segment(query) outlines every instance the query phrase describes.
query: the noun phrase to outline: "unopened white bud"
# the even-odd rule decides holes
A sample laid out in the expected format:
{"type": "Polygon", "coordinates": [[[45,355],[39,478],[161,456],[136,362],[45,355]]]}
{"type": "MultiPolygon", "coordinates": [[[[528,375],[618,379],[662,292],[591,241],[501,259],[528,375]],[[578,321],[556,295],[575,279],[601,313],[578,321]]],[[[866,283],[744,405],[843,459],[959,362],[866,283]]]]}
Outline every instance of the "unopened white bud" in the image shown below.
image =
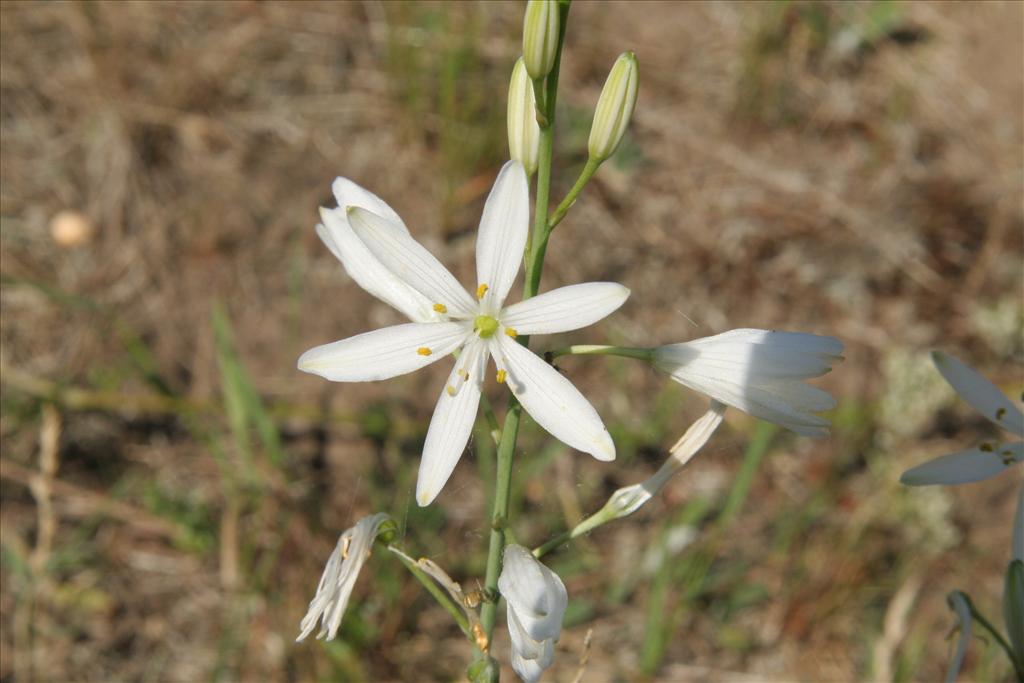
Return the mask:
{"type": "Polygon", "coordinates": [[[521,163],[529,176],[537,169],[540,135],[540,129],[536,116],[536,101],[533,86],[526,69],[523,58],[519,58],[514,67],[509,88],[507,121],[510,158],[521,163]]]}
{"type": "Polygon", "coordinates": [[[523,53],[526,69],[531,79],[545,78],[552,70],[557,49],[559,30],[559,9],[556,0],[529,0],[524,17],[523,53]]]}
{"type": "Polygon", "coordinates": [[[603,161],[612,155],[620,143],[628,126],[636,104],[638,87],[638,64],[634,52],[626,52],[619,56],[612,68],[605,83],[596,107],[589,139],[588,150],[591,158],[598,161],[603,161]]]}

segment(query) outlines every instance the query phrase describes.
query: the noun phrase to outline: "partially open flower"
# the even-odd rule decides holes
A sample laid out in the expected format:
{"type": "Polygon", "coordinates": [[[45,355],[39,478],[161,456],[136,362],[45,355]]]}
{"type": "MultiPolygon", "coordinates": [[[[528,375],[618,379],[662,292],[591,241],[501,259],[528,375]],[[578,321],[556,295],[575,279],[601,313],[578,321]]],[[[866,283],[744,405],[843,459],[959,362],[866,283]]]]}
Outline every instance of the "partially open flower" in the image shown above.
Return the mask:
{"type": "Polygon", "coordinates": [[[654,350],[652,364],[681,384],[711,397],[722,403],[806,436],[827,436],[829,422],[813,412],[830,410],[836,406],[834,399],[824,391],[804,384],[803,380],[823,375],[831,370],[831,366],[842,359],[843,344],[837,339],[809,334],[781,332],[753,329],[738,329],[710,337],[660,347],[654,350]]]}
{"type": "Polygon", "coordinates": [[[296,641],[304,640],[314,629],[318,621],[322,624],[317,638],[331,640],[335,638],[356,581],[363,565],[370,555],[373,544],[385,523],[391,519],[386,513],[378,513],[359,520],[355,526],[345,531],[340,537],[328,561],[319,583],[316,593],[300,626],[301,632],[296,641]]]}
{"type": "MultiPolygon", "coordinates": [[[[901,477],[901,483],[912,486],[940,484],[958,484],[980,481],[996,475],[1024,459],[1024,442],[1019,441],[1007,443],[992,441],[983,443],[976,447],[937,458],[904,472],[901,477]]],[[[931,356],[937,369],[961,397],[985,417],[1000,427],[1020,437],[1024,437],[1024,414],[990,382],[960,361],[950,355],[935,351],[931,356]]]]}
{"type": "Polygon", "coordinates": [[[523,681],[530,683],[539,680],[541,673],[552,664],[554,656],[554,645],[560,634],[562,622],[567,605],[567,592],[563,583],[555,573],[534,558],[530,551],[522,546],[511,544],[504,549],[502,571],[498,581],[498,588],[507,601],[507,618],[512,647],[512,667],[523,681]]]}

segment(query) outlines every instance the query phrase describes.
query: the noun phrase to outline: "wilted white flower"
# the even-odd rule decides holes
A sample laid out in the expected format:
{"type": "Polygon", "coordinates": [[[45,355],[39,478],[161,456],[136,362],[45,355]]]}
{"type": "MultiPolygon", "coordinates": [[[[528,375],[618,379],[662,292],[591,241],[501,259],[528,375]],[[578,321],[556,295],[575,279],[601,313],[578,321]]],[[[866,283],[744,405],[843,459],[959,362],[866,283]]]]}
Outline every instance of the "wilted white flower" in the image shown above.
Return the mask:
{"type": "Polygon", "coordinates": [[[546,77],[553,67],[556,54],[560,27],[559,9],[556,0],[529,0],[524,15],[523,48],[523,58],[530,78],[537,79],[546,77]]]}
{"type": "Polygon", "coordinates": [[[602,162],[614,153],[621,141],[630,122],[637,100],[639,74],[637,60],[634,52],[625,52],[618,57],[607,78],[596,106],[588,143],[588,151],[591,158],[602,162]]]}
{"type": "Polygon", "coordinates": [[[508,625],[512,646],[511,665],[521,679],[527,683],[533,683],[539,679],[543,671],[552,664],[554,656],[554,643],[558,640],[568,599],[564,584],[556,574],[533,557],[529,550],[519,545],[509,544],[504,549],[502,570],[498,582],[499,590],[506,600],[508,625]]]}
{"type": "Polygon", "coordinates": [[[339,210],[321,210],[323,225],[317,226],[318,234],[359,284],[415,321],[366,333],[308,350],[298,361],[299,369],[336,381],[352,382],[381,380],[412,372],[458,351],[458,358],[440,395],[427,434],[419,470],[416,497],[420,506],[432,502],[448,479],[466,446],[475,420],[488,356],[492,356],[497,367],[496,380],[506,383],[534,421],[564,443],[606,462],[615,459],[615,446],[596,410],[567,378],[515,340],[518,335],[549,334],[577,329],[597,322],[621,306],[630,291],[617,283],[586,283],[559,288],[507,307],[504,302],[518,271],[527,239],[529,210],[526,174],[521,164],[512,160],[503,167],[487,200],[481,220],[476,249],[478,285],[473,296],[465,291],[452,274],[411,236],[395,212],[377,197],[342,178],[334,183],[339,210]]]}
{"type": "Polygon", "coordinates": [[[723,419],[726,406],[713,399],[709,410],[691,426],[670,450],[670,456],[656,473],[643,482],[616,490],[604,506],[613,519],[625,517],[634,513],[660,491],[671,477],[681,469],[707,442],[721,423],[723,419]]]}
{"type": "MultiPolygon", "coordinates": [[[[901,483],[912,486],[940,484],[959,484],[979,481],[992,477],[1024,459],[1024,441],[1009,443],[985,442],[974,448],[943,456],[906,471],[901,477],[901,483]]],[[[943,352],[932,352],[932,359],[937,369],[958,394],[982,415],[1000,427],[1020,437],[1024,437],[1024,414],[989,381],[957,359],[943,352]]]]}
{"type": "Polygon", "coordinates": [[[825,391],[803,384],[803,380],[819,376],[830,371],[832,365],[841,360],[843,344],[837,339],[809,334],[781,332],[753,329],[737,329],[717,335],[653,349],[653,365],[685,386],[761,419],[769,421],[806,436],[827,436],[829,421],[812,413],[833,409],[835,400],[825,391]]]}
{"type": "Polygon", "coordinates": [[[386,513],[378,513],[359,520],[355,526],[345,531],[339,538],[322,575],[315,595],[309,606],[307,613],[300,623],[301,632],[296,641],[304,640],[314,629],[318,621],[322,624],[317,638],[335,639],[356,581],[363,565],[370,556],[373,544],[384,524],[391,519],[386,513]]]}
{"type": "Polygon", "coordinates": [[[525,67],[523,58],[521,56],[515,64],[510,82],[507,112],[507,125],[510,155],[511,159],[521,162],[529,176],[537,170],[540,136],[540,128],[537,121],[536,102],[533,86],[525,67]]]}

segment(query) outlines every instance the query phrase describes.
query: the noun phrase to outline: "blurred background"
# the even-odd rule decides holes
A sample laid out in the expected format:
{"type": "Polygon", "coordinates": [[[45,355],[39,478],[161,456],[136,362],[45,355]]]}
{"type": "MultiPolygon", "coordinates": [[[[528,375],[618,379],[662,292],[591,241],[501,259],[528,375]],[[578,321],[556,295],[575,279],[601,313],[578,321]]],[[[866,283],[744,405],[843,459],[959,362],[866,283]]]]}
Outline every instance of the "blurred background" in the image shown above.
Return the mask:
{"type": "MultiPolygon", "coordinates": [[[[39,3],[0,4],[0,225],[2,565],[0,681],[458,681],[472,653],[456,627],[392,558],[376,553],[363,572],[337,642],[292,643],[336,536],[366,513],[390,511],[411,554],[432,556],[470,590],[482,580],[495,453],[483,424],[437,503],[423,510],[412,502],[418,456],[445,367],[373,385],[335,385],[294,369],[302,350],[399,320],[398,314],[357,288],[313,232],[318,206],[332,206],[331,179],[345,174],[389,201],[423,242],[465,282],[472,281],[475,234],[483,200],[506,154],[506,84],[521,41],[521,3],[39,3]]],[[[552,238],[543,288],[591,280],[617,280],[633,290],[625,308],[593,329],[540,341],[539,350],[572,341],[654,346],[748,326],[835,335],[846,342],[846,361],[818,384],[841,399],[830,440],[798,438],[734,413],[699,457],[642,511],[549,556],[572,598],[551,679],[584,681],[937,680],[953,651],[945,593],[962,587],[997,624],[1019,473],[953,489],[906,489],[897,484],[901,470],[996,433],[941,380],[926,352],[941,348],[965,360],[1017,399],[1024,384],[1024,223],[1022,219],[1024,8],[1020,3],[577,3],[570,14],[559,101],[554,198],[561,198],[582,166],[592,107],[617,53],[633,48],[641,64],[641,89],[632,131],[552,238]]],[[[558,364],[594,402],[618,442],[618,461],[606,465],[565,449],[528,422],[520,440],[513,496],[518,541],[536,545],[598,508],[611,491],[651,475],[706,401],[627,359],[566,358],[558,364]]],[[[1011,670],[993,641],[973,640],[963,679],[1007,680],[1011,670]]],[[[508,642],[502,617],[494,654],[507,663],[508,642]]],[[[491,385],[487,391],[502,413],[506,394],[491,385]]]]}

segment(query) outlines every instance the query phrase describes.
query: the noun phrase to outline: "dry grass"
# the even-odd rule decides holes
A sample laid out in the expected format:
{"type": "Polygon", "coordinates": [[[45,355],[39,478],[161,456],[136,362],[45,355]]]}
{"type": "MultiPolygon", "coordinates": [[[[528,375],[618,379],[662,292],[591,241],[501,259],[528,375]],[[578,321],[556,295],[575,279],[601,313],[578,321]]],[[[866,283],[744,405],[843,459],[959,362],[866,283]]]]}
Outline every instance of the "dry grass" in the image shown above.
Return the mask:
{"type": "MultiPolygon", "coordinates": [[[[412,504],[415,463],[439,379],[437,371],[364,387],[332,385],[294,371],[294,360],[304,348],[399,319],[348,279],[311,231],[334,175],[345,174],[390,200],[420,238],[468,282],[479,207],[504,153],[504,89],[518,46],[519,4],[289,3],[3,3],[0,7],[0,241],[2,517],[1,681],[128,680],[455,680],[471,652],[454,627],[386,557],[375,557],[359,587],[339,644],[293,646],[299,619],[337,534],[365,513],[388,509],[406,525],[411,552],[430,555],[470,587],[483,574],[487,490],[475,482],[491,455],[480,437],[435,506],[421,511],[412,504]],[[224,304],[235,341],[214,332],[216,303],[224,304]],[[247,377],[267,406],[264,413],[247,404],[247,377]]],[[[709,449],[645,511],[552,557],[574,600],[552,680],[573,680],[590,630],[593,635],[582,680],[936,680],[948,661],[946,591],[966,587],[983,610],[997,616],[1018,474],[953,490],[901,490],[900,470],[989,433],[927,365],[926,349],[948,349],[1017,394],[1023,385],[1024,7],[1015,3],[698,4],[578,3],[572,11],[562,83],[556,197],[571,183],[604,73],[622,48],[637,50],[643,81],[633,132],[617,161],[602,170],[552,240],[544,286],[607,278],[629,285],[634,297],[618,315],[581,337],[635,344],[675,341],[745,326],[832,333],[847,342],[847,361],[821,384],[843,398],[833,439],[821,442],[775,435],[731,526],[716,524],[756,429],[735,415],[709,449]],[[670,543],[687,524],[703,532],[683,551],[670,543]]],[[[528,429],[518,476],[543,475],[514,493],[531,520],[515,527],[519,539],[538,543],[616,488],[645,478],[701,407],[700,400],[627,363],[568,358],[561,366],[594,398],[620,443],[620,460],[610,467],[555,449],[528,429]]],[[[992,681],[1009,675],[994,646],[978,641],[966,677],[992,681]]]]}

